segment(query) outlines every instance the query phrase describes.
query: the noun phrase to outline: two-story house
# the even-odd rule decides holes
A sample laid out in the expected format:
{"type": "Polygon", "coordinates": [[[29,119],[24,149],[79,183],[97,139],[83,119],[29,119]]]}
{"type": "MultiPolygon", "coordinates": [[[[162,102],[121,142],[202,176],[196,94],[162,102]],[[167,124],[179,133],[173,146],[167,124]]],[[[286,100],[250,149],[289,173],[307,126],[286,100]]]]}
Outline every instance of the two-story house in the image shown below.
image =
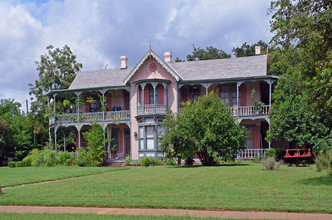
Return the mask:
{"type": "Polygon", "coordinates": [[[277,76],[267,75],[267,55],[260,55],[260,49],[258,46],[256,56],[248,57],[172,63],[172,52],[165,52],[163,59],[150,49],[134,67],[127,67],[127,56],[121,56],[121,67],[117,69],[108,69],[78,72],[76,77],[68,89],[52,91],[49,95],[55,111],[55,103],[60,103],[67,106],[68,111],[64,113],[55,113],[56,117],[50,118],[50,134],[57,146],[57,135],[61,129],[69,129],[75,132],[77,140],[77,148],[84,146],[85,142],[82,133],[90,129],[93,121],[97,121],[113,140],[107,146],[109,160],[122,160],[126,157],[136,160],[146,156],[163,157],[163,152],[158,149],[158,137],[164,131],[161,125],[166,115],[166,110],[170,109],[174,112],[180,112],[181,102],[189,100],[197,100],[199,96],[203,96],[213,91],[219,94],[221,100],[230,105],[232,114],[238,123],[245,126],[249,131],[247,139],[247,150],[239,153],[238,158],[253,158],[271,146],[264,139],[270,126],[269,113],[271,106],[271,96],[273,85],[277,80],[277,76]],[[74,97],[73,101],[68,100],[68,97],[74,97]]]}

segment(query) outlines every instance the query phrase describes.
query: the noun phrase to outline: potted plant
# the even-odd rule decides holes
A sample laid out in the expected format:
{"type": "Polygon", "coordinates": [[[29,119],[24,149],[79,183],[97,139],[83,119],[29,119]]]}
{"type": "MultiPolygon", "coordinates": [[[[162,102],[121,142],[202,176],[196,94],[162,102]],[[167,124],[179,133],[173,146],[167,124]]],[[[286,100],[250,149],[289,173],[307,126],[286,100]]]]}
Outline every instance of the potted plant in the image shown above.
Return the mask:
{"type": "Polygon", "coordinates": [[[92,97],[91,96],[86,98],[86,102],[90,103],[90,104],[95,102],[96,100],[92,97]]]}
{"type": "Polygon", "coordinates": [[[260,101],[258,102],[254,102],[251,107],[253,107],[253,112],[255,112],[257,114],[262,114],[264,110],[265,105],[266,104],[260,101]]]}

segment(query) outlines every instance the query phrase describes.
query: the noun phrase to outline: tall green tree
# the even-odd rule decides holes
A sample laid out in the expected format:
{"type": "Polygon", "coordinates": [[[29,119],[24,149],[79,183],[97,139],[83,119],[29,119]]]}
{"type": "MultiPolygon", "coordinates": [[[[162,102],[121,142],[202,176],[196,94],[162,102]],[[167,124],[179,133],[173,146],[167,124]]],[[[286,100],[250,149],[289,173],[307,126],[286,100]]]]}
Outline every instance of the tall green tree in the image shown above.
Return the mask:
{"type": "MultiPolygon", "coordinates": [[[[277,88],[282,88],[288,92],[300,91],[298,98],[281,99],[274,103],[271,114],[272,122],[272,133],[274,138],[283,136],[286,140],[285,131],[281,131],[280,126],[289,131],[303,123],[302,117],[312,114],[314,124],[319,124],[324,127],[320,131],[314,128],[302,130],[296,130],[295,134],[303,136],[310,136],[314,138],[323,138],[326,129],[331,130],[332,124],[332,64],[331,60],[332,56],[332,14],[332,1],[286,0],[276,0],[271,2],[271,6],[269,11],[272,15],[270,22],[271,28],[271,32],[275,34],[271,41],[277,52],[272,57],[272,63],[269,67],[269,72],[273,74],[277,73],[288,72],[278,83],[277,88]],[[288,104],[292,106],[297,114],[293,115],[295,122],[300,123],[295,125],[293,121],[285,120],[280,119],[285,117],[285,111],[278,111],[288,104]],[[291,87],[284,87],[285,80],[298,81],[295,83],[290,83],[291,87]]],[[[281,97],[283,93],[282,89],[276,89],[274,93],[274,97],[281,97]]],[[[307,139],[307,144],[311,145],[311,141],[307,139]]],[[[310,124],[307,120],[306,127],[310,124]]]]}
{"type": "Polygon", "coordinates": [[[168,153],[168,155],[184,158],[185,160],[192,159],[195,154],[197,154],[203,165],[215,165],[222,157],[225,161],[230,159],[236,154],[238,150],[246,148],[246,132],[245,128],[239,126],[231,115],[230,108],[221,101],[217,94],[212,92],[207,96],[199,97],[198,101],[183,103],[181,114],[177,115],[169,113],[164,121],[164,126],[166,129],[166,133],[161,137],[160,142],[161,149],[168,153]]]}
{"type": "Polygon", "coordinates": [[[47,111],[48,113],[47,99],[47,95],[51,90],[66,89],[68,88],[75,77],[80,67],[82,67],[82,64],[76,61],[76,56],[72,52],[70,48],[66,45],[61,49],[55,48],[51,45],[45,48],[47,49],[47,54],[41,55],[40,61],[36,61],[37,68],[38,74],[38,78],[33,84],[29,84],[30,89],[29,93],[31,97],[31,112],[35,120],[33,129],[35,137],[35,147],[43,147],[48,137],[48,118],[47,111]]]}
{"type": "Polygon", "coordinates": [[[17,157],[21,159],[27,155],[31,149],[32,135],[32,129],[31,122],[27,116],[22,114],[20,109],[21,105],[13,100],[9,99],[1,99],[0,102],[0,161],[2,157],[3,158],[13,157],[17,157]]]}
{"type": "Polygon", "coordinates": [[[268,44],[261,40],[260,39],[257,43],[250,45],[246,43],[248,42],[243,43],[241,47],[237,47],[235,48],[233,47],[232,51],[235,56],[238,57],[254,56],[255,54],[255,46],[261,46],[261,54],[266,54],[268,46],[268,44]]]}
{"type": "Polygon", "coordinates": [[[87,165],[94,166],[99,166],[103,163],[104,159],[105,152],[105,144],[110,140],[106,138],[105,137],[105,133],[103,130],[101,125],[94,122],[91,129],[90,130],[83,133],[83,137],[87,140],[87,153],[85,157],[87,165]]]}
{"type": "Polygon", "coordinates": [[[187,61],[204,60],[218,59],[229,58],[231,57],[231,55],[220,49],[218,49],[212,46],[206,47],[206,49],[196,48],[193,44],[193,50],[192,54],[187,55],[187,61]]]}

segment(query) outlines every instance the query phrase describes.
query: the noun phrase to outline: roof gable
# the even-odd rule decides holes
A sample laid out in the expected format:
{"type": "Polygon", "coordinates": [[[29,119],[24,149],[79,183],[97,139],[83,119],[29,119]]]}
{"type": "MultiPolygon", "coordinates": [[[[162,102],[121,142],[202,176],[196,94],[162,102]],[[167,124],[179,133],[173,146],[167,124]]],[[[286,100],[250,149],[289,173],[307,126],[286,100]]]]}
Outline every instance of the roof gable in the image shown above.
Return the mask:
{"type": "Polygon", "coordinates": [[[153,51],[151,49],[151,53],[149,52],[146,53],[146,54],[131,71],[126,77],[123,82],[125,83],[123,84],[127,84],[135,74],[149,57],[151,55],[160,65],[166,69],[166,71],[170,73],[176,80],[177,81],[182,80],[182,77],[169,65],[162,59],[153,51]]]}

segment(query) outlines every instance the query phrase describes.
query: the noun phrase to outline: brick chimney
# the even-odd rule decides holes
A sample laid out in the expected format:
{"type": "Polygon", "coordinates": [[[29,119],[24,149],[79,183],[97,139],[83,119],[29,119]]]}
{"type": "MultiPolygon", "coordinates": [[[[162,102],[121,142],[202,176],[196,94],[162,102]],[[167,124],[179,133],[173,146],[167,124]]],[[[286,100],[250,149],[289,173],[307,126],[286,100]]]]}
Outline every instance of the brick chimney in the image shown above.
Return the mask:
{"type": "Polygon", "coordinates": [[[261,55],[261,46],[255,46],[255,55],[261,55]]]}
{"type": "Polygon", "coordinates": [[[124,69],[128,68],[127,67],[127,59],[128,61],[127,56],[122,56],[120,57],[121,63],[121,67],[119,68],[124,69]]]}
{"type": "Polygon", "coordinates": [[[172,53],[170,52],[165,52],[164,55],[164,61],[167,63],[171,63],[172,61],[171,62],[172,58],[172,53]]]}

